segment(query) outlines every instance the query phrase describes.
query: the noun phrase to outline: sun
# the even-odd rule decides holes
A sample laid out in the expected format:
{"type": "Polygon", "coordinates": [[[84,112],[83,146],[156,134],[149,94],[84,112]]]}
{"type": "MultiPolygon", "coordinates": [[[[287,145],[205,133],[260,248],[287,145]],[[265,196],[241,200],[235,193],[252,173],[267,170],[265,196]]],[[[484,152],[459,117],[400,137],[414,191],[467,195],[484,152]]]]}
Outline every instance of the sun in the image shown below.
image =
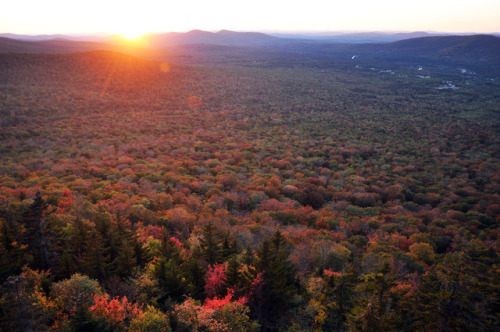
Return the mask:
{"type": "Polygon", "coordinates": [[[135,30],[122,30],[116,34],[116,41],[121,44],[123,45],[137,47],[146,47],[148,46],[147,37],[148,33],[135,30]]]}
{"type": "Polygon", "coordinates": [[[141,39],[144,35],[144,33],[136,31],[122,31],[124,32],[120,32],[119,34],[124,40],[132,42],[141,39]]]}

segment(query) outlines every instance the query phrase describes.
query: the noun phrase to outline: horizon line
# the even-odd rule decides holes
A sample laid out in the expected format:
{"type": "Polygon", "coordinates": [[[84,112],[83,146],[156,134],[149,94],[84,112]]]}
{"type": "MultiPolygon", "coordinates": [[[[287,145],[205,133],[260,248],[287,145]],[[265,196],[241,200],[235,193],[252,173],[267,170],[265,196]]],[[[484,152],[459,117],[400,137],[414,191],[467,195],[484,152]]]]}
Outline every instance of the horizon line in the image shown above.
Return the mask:
{"type": "MultiPolygon", "coordinates": [[[[174,33],[188,33],[194,31],[198,31],[214,33],[224,31],[228,31],[244,33],[284,34],[326,35],[331,34],[345,34],[368,33],[395,34],[402,33],[408,34],[413,33],[446,34],[466,34],[464,35],[484,34],[491,35],[500,34],[500,31],[489,32],[457,31],[453,32],[432,30],[278,30],[239,30],[221,29],[215,30],[189,29],[191,30],[173,31],[155,31],[144,33],[143,36],[163,34],[174,33]]],[[[41,33],[36,34],[32,33],[0,32],[0,36],[7,34],[11,35],[35,37],[42,36],[50,36],[57,35],[81,37],[86,36],[92,36],[109,37],[119,35],[121,34],[118,32],[63,32],[41,33]]]]}

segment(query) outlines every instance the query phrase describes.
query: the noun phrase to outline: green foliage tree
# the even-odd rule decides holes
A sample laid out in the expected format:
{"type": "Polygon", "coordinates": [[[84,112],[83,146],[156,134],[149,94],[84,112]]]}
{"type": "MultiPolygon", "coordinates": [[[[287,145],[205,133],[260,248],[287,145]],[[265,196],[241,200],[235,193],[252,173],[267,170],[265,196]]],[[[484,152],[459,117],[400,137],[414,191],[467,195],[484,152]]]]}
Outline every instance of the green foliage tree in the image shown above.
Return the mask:
{"type": "Polygon", "coordinates": [[[90,313],[89,309],[94,303],[94,296],[103,294],[98,281],[92,279],[87,276],[79,274],[73,274],[71,278],[57,282],[53,284],[50,293],[58,310],[61,320],[58,324],[63,329],[68,329],[78,331],[92,330],[101,325],[103,322],[96,321],[90,313]]]}
{"type": "Polygon", "coordinates": [[[369,273],[360,276],[361,283],[357,284],[357,291],[362,294],[357,300],[348,317],[348,323],[354,330],[371,331],[385,331],[394,329],[396,322],[392,320],[391,313],[391,303],[392,301],[389,290],[394,284],[395,277],[390,274],[391,268],[388,262],[385,262],[376,273],[369,273]]]}
{"type": "Polygon", "coordinates": [[[171,301],[178,302],[184,297],[184,295],[190,293],[190,286],[183,272],[182,267],[173,260],[168,260],[165,258],[160,258],[153,268],[153,274],[157,281],[160,291],[160,295],[158,299],[158,303],[161,303],[166,309],[171,301]]]}
{"type": "Polygon", "coordinates": [[[167,316],[159,310],[151,306],[148,306],[145,312],[140,316],[132,320],[129,327],[128,331],[133,332],[152,332],[161,331],[170,332],[171,330],[167,316]]]}

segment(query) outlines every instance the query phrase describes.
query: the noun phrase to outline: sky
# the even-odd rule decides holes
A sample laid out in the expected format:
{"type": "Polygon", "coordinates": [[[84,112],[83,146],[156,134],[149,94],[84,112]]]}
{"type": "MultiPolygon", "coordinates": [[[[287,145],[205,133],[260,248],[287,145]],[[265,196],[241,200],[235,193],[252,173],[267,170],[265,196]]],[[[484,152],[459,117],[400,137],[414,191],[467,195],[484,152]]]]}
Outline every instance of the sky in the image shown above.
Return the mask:
{"type": "Polygon", "coordinates": [[[176,31],[181,32],[197,29],[212,31],[224,29],[240,31],[290,32],[363,31],[403,31],[470,32],[483,33],[500,32],[500,0],[367,0],[238,0],[131,0],[11,0],[0,3],[0,33],[35,34],[89,34],[98,33],[119,34],[132,37],[150,33],[156,33],[176,31]]]}

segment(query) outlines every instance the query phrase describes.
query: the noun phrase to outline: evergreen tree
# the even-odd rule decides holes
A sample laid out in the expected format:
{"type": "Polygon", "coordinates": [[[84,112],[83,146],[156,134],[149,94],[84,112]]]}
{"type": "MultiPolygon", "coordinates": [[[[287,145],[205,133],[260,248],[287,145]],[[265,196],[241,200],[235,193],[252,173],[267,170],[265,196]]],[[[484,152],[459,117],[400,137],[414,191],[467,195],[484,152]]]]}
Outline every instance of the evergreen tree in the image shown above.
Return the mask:
{"type": "Polygon", "coordinates": [[[69,264],[74,263],[75,267],[71,266],[67,269],[70,271],[84,273],[84,267],[82,266],[82,262],[85,256],[87,255],[91,248],[89,247],[91,235],[92,230],[90,225],[79,218],[77,218],[73,224],[70,233],[66,242],[66,250],[69,252],[73,259],[73,262],[67,263],[69,264]]]}
{"type": "Polygon", "coordinates": [[[209,265],[213,265],[221,261],[221,254],[222,256],[220,241],[218,237],[217,231],[214,224],[210,222],[203,228],[203,238],[200,239],[201,248],[201,252],[202,256],[209,265]]]}
{"type": "Polygon", "coordinates": [[[225,287],[229,289],[231,288],[235,290],[236,292],[240,291],[240,287],[241,275],[239,271],[241,265],[234,255],[229,261],[225,276],[226,276],[225,283],[225,287]]]}
{"type": "Polygon", "coordinates": [[[183,269],[188,281],[190,285],[190,293],[193,298],[199,300],[203,300],[205,296],[205,286],[206,282],[205,277],[205,271],[196,259],[191,258],[183,264],[183,269]]]}
{"type": "Polygon", "coordinates": [[[222,241],[221,251],[223,260],[225,260],[231,257],[232,256],[237,254],[237,245],[235,240],[230,238],[229,234],[226,233],[222,241]]]}
{"type": "Polygon", "coordinates": [[[83,269],[87,275],[100,281],[101,281],[109,277],[111,264],[109,255],[106,254],[106,248],[104,247],[102,239],[99,233],[94,231],[90,233],[88,245],[88,249],[83,257],[82,261],[82,265],[83,269]]]}
{"type": "Polygon", "coordinates": [[[116,218],[116,224],[112,231],[112,236],[113,240],[112,242],[114,250],[111,251],[115,253],[112,263],[113,268],[112,273],[117,275],[123,278],[131,275],[134,268],[137,264],[136,239],[134,234],[131,229],[124,226],[124,221],[119,214],[116,218]]]}
{"type": "Polygon", "coordinates": [[[243,263],[247,265],[251,265],[253,266],[255,262],[255,258],[253,250],[248,246],[246,250],[242,259],[242,263],[243,263]]]}
{"type": "Polygon", "coordinates": [[[120,248],[118,255],[113,262],[114,268],[114,273],[120,277],[123,278],[127,277],[131,275],[133,270],[137,265],[135,253],[134,248],[126,239],[123,239],[120,248]]]}
{"type": "Polygon", "coordinates": [[[0,267],[1,265],[0,274],[0,284],[2,283],[10,276],[19,274],[23,265],[28,261],[30,257],[26,255],[25,247],[17,243],[8,223],[4,221],[0,222],[0,267]]]}
{"type": "Polygon", "coordinates": [[[154,267],[153,274],[157,281],[160,289],[160,295],[158,302],[162,304],[165,308],[171,301],[180,302],[186,294],[189,294],[189,283],[183,273],[181,267],[172,260],[168,260],[162,256],[154,267]]]}
{"type": "Polygon", "coordinates": [[[45,218],[45,214],[48,206],[41,194],[38,190],[36,194],[35,200],[23,214],[23,222],[25,229],[25,233],[23,237],[23,242],[28,245],[29,249],[33,255],[33,261],[31,265],[35,268],[46,270],[53,266],[53,260],[52,253],[50,252],[52,241],[52,236],[50,228],[45,218]]]}
{"type": "Polygon", "coordinates": [[[171,238],[166,230],[164,230],[162,234],[161,241],[161,254],[168,260],[172,260],[179,264],[182,262],[181,255],[181,251],[179,247],[172,241],[170,240],[171,238]]]}
{"type": "Polygon", "coordinates": [[[263,287],[262,291],[264,303],[261,308],[257,311],[257,315],[263,327],[267,329],[275,329],[287,322],[288,314],[295,304],[293,299],[297,293],[297,288],[295,282],[295,269],[292,264],[288,261],[289,252],[286,246],[286,241],[279,230],[277,230],[270,241],[264,241],[258,253],[259,259],[257,263],[257,272],[263,273],[263,287]]]}
{"type": "Polygon", "coordinates": [[[324,326],[326,330],[334,330],[338,332],[342,330],[348,315],[354,304],[354,297],[357,275],[351,267],[348,271],[339,275],[334,275],[327,277],[327,288],[325,296],[326,303],[324,304],[328,307],[327,317],[327,321],[324,326]]]}

